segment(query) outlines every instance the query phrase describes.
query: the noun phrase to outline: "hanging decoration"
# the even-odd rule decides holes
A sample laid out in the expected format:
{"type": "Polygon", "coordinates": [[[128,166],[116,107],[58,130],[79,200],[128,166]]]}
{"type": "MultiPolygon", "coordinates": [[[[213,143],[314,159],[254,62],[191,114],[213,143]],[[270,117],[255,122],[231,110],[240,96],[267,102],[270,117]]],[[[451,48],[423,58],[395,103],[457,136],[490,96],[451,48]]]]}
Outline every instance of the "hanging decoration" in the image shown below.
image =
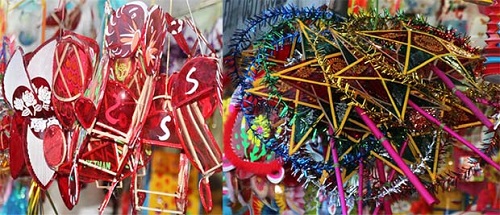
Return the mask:
{"type": "Polygon", "coordinates": [[[486,115],[478,108],[488,106],[498,113],[498,86],[476,78],[482,68],[482,59],[478,49],[471,47],[467,39],[459,36],[452,30],[431,26],[422,17],[412,17],[399,13],[392,15],[388,13],[365,12],[343,19],[321,8],[304,8],[284,7],[270,10],[247,20],[247,27],[236,32],[231,42],[232,58],[236,64],[232,75],[237,85],[228,110],[224,133],[225,170],[234,193],[241,196],[235,200],[256,210],[254,198],[271,208],[277,208],[271,199],[281,187],[292,187],[283,181],[294,177],[302,187],[316,186],[318,205],[326,204],[329,212],[346,214],[355,209],[361,214],[365,205],[371,205],[375,214],[381,211],[391,213],[391,202],[418,192],[426,204],[431,205],[439,202],[434,195],[439,189],[446,189],[467,176],[467,171],[442,172],[444,151],[455,142],[467,148],[476,155],[470,162],[483,164],[499,171],[500,165],[489,157],[498,152],[498,131],[494,116],[486,115]],[[493,138],[479,148],[460,135],[458,131],[472,127],[483,127],[493,138]],[[273,186],[267,188],[244,182],[254,176],[260,181],[270,180],[273,186]],[[256,31],[257,26],[268,25],[263,32],[256,31]]]}
{"type": "Polygon", "coordinates": [[[487,45],[484,49],[484,56],[486,59],[485,65],[485,69],[483,72],[484,79],[493,83],[500,83],[500,46],[499,48],[500,40],[500,26],[499,28],[500,20],[500,1],[494,0],[492,4],[485,9],[486,14],[490,18],[487,24],[487,33],[489,37],[486,41],[487,45]]]}
{"type": "Polygon", "coordinates": [[[106,4],[105,29],[102,50],[96,40],[72,32],[80,18],[80,4],[68,11],[64,4],[47,18],[45,24],[50,27],[60,27],[53,36],[49,38],[33,52],[25,53],[18,47],[5,64],[7,48],[3,47],[1,58],[3,97],[10,108],[11,114],[3,118],[0,140],[3,151],[8,147],[10,163],[10,172],[13,178],[21,177],[26,169],[33,180],[27,211],[35,212],[40,208],[40,200],[52,183],[57,183],[64,203],[71,210],[78,202],[83,183],[95,182],[101,185],[106,183],[107,194],[99,209],[102,214],[117,188],[124,180],[131,177],[130,200],[132,212],[147,210],[180,214],[185,212],[187,204],[187,185],[191,164],[200,171],[199,194],[203,206],[207,212],[213,208],[209,177],[222,169],[221,150],[207,125],[206,119],[212,116],[221,103],[221,70],[217,56],[192,20],[174,18],[156,5],[149,7],[143,2],[137,1],[128,3],[114,11],[106,4]],[[143,207],[146,196],[152,193],[159,194],[153,190],[146,190],[140,182],[144,176],[145,169],[151,158],[153,147],[166,147],[180,150],[177,189],[174,194],[160,193],[176,200],[175,209],[160,207],[143,207]],[[161,71],[161,61],[166,40],[171,35],[185,54],[189,56],[180,70],[170,74],[161,71]],[[188,45],[183,33],[188,27],[196,33],[195,46],[188,45]],[[208,55],[201,52],[208,49],[208,55]]]}

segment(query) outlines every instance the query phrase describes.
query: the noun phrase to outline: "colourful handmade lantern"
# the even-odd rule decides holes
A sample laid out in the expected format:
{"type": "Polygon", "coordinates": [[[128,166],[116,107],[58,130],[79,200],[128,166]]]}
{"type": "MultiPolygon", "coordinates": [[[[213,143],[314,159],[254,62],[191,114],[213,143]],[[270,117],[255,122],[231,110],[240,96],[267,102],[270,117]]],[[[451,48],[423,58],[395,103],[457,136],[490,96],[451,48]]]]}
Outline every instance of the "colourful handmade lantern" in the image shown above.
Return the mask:
{"type": "MultiPolygon", "coordinates": [[[[239,64],[234,73],[239,84],[234,93],[225,130],[225,154],[228,161],[226,172],[236,171],[236,177],[245,177],[238,171],[245,171],[260,176],[276,173],[280,167],[285,168],[285,179],[289,174],[296,177],[303,186],[317,186],[322,200],[332,198],[330,205],[339,205],[343,215],[354,208],[355,198],[362,199],[357,202],[360,214],[364,204],[374,205],[374,213],[382,209],[386,213],[391,213],[390,202],[413,192],[418,191],[426,203],[431,205],[438,202],[433,193],[439,187],[446,187],[457,178],[456,174],[439,172],[439,152],[444,150],[447,135],[456,138],[492,167],[499,170],[500,166],[490,158],[490,151],[479,149],[459,135],[456,130],[472,126],[485,126],[491,131],[495,132],[494,124],[479,109],[473,100],[483,98],[494,103],[495,94],[498,90],[495,86],[478,83],[473,74],[482,68],[481,59],[478,50],[469,46],[467,41],[452,32],[431,26],[421,19],[398,14],[394,15],[365,12],[342,21],[330,12],[314,8],[301,9],[285,7],[268,11],[249,20],[248,27],[237,32],[233,38],[233,57],[239,64]],[[266,33],[260,34],[255,31],[256,26],[269,22],[273,25],[266,33]],[[366,171],[374,172],[367,178],[366,171]],[[388,174],[385,165],[391,168],[388,174]]],[[[497,143],[493,142],[487,148],[495,148],[497,143]]],[[[263,201],[262,197],[257,191],[256,195],[263,201]]]]}
{"type": "MultiPolygon", "coordinates": [[[[208,212],[212,209],[212,204],[209,177],[220,170],[222,165],[220,149],[207,125],[206,121],[220,104],[221,87],[219,79],[220,69],[215,51],[211,49],[194,24],[189,19],[176,19],[157,6],[148,7],[142,2],[130,2],[115,11],[107,10],[103,50],[93,39],[64,30],[60,30],[33,53],[24,53],[20,48],[12,55],[6,68],[3,82],[5,99],[14,112],[10,125],[10,147],[11,171],[14,178],[18,177],[25,166],[34,180],[29,211],[34,211],[42,196],[41,190],[46,190],[53,180],[57,181],[61,196],[66,206],[71,209],[78,203],[80,191],[84,183],[97,182],[107,183],[107,194],[99,209],[102,214],[116,189],[125,179],[131,178],[130,201],[134,213],[140,210],[150,210],[181,214],[185,212],[187,204],[187,184],[190,163],[200,170],[203,176],[199,183],[201,203],[208,212]],[[142,207],[147,194],[156,192],[144,189],[139,182],[151,157],[153,146],[180,148],[178,188],[176,194],[164,194],[176,200],[175,210],[160,208],[142,207]],[[171,75],[161,74],[161,60],[167,35],[173,36],[184,51],[190,56],[181,70],[171,75]],[[189,47],[182,32],[185,27],[192,28],[197,35],[196,46],[189,47]],[[209,55],[203,55],[198,48],[203,46],[212,51],[209,55]]],[[[52,26],[60,17],[65,22],[65,9],[61,8],[46,23],[52,26]]],[[[70,23],[64,22],[69,28],[75,27],[70,23]]]]}

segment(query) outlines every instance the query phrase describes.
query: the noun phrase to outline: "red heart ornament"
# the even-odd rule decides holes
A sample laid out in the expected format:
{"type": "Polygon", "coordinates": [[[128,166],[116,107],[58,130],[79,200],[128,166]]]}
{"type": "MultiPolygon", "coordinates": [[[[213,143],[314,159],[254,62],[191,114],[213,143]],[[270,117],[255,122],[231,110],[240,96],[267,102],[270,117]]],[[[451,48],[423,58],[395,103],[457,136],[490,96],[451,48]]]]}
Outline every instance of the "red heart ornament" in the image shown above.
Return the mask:
{"type": "Polygon", "coordinates": [[[74,106],[75,112],[76,117],[80,123],[84,128],[89,129],[93,125],[97,112],[96,108],[91,100],[83,97],[82,97],[78,99],[77,99],[74,106]]]}
{"type": "Polygon", "coordinates": [[[66,130],[71,130],[76,120],[75,109],[74,111],[73,103],[67,102],[62,102],[56,99],[52,99],[52,107],[54,108],[54,112],[58,120],[62,127],[66,130]]]}

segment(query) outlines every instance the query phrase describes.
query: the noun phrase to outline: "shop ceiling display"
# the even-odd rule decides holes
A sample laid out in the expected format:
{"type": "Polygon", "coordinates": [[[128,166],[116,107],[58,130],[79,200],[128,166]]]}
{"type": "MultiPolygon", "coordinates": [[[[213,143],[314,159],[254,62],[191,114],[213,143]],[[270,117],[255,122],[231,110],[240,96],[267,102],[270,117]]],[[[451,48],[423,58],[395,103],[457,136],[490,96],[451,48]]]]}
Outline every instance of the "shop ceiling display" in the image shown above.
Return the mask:
{"type": "Polygon", "coordinates": [[[208,127],[205,119],[211,116],[221,103],[220,67],[216,54],[189,18],[177,19],[157,6],[148,7],[142,2],[131,2],[113,11],[107,3],[105,20],[106,24],[102,50],[96,40],[65,30],[60,30],[31,53],[24,53],[20,47],[11,53],[3,44],[2,53],[3,95],[12,113],[3,118],[2,149],[9,148],[10,170],[13,178],[19,177],[26,167],[34,182],[30,194],[29,213],[37,211],[41,197],[52,182],[56,182],[65,205],[70,209],[77,204],[83,183],[108,182],[107,194],[99,210],[102,214],[116,187],[126,178],[131,178],[132,205],[135,213],[139,210],[150,210],[180,214],[185,211],[187,204],[187,183],[190,163],[199,169],[202,175],[199,184],[199,191],[203,206],[209,212],[212,207],[209,177],[222,168],[220,149],[208,127]],[[176,211],[159,208],[142,207],[146,194],[159,192],[145,190],[137,182],[143,175],[154,146],[180,149],[178,189],[174,194],[158,193],[176,199],[176,211]],[[172,36],[189,57],[180,71],[170,74],[160,73],[161,56],[168,35],[172,36]],[[194,46],[189,46],[182,33],[186,28],[192,28],[198,35],[194,46]],[[199,54],[202,47],[209,50],[209,55],[199,54]]]}
{"type": "Polygon", "coordinates": [[[232,201],[252,206],[255,212],[263,209],[256,206],[264,204],[271,208],[277,207],[282,210],[307,211],[303,203],[299,209],[288,201],[282,203],[279,197],[285,190],[277,187],[297,187],[297,180],[302,187],[315,186],[320,205],[327,202],[333,212],[338,204],[344,215],[355,208],[361,214],[366,205],[371,205],[375,213],[382,209],[389,214],[391,201],[406,198],[417,191],[429,206],[439,202],[434,195],[438,189],[448,189],[469,174],[471,170],[441,171],[444,161],[444,155],[450,145],[459,144],[476,154],[471,163],[490,166],[500,172],[500,165],[489,158],[498,152],[499,137],[498,118],[484,114],[480,108],[487,108],[499,114],[500,86],[482,80],[483,59],[478,49],[471,47],[466,39],[445,28],[431,26],[421,17],[413,17],[400,13],[393,15],[388,13],[362,12],[344,19],[323,8],[306,8],[284,7],[269,10],[247,21],[247,27],[236,32],[231,42],[232,56],[235,68],[232,74],[237,86],[232,98],[224,128],[224,171],[229,177],[228,182],[232,201]],[[478,148],[460,135],[459,130],[479,126],[489,138],[478,148]],[[274,196],[277,206],[268,201],[274,196]]]}

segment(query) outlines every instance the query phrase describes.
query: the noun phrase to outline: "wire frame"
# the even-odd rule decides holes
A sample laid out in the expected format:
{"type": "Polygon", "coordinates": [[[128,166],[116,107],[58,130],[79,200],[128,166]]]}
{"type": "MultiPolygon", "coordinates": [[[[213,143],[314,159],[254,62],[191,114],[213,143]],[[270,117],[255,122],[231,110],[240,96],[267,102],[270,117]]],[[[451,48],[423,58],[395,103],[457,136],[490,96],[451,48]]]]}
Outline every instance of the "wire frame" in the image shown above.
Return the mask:
{"type": "Polygon", "coordinates": [[[133,204],[135,210],[140,211],[148,211],[164,213],[177,214],[184,214],[186,210],[187,202],[187,194],[189,175],[191,165],[185,153],[179,153],[179,170],[177,184],[177,190],[173,193],[151,190],[140,189],[138,183],[139,179],[145,176],[145,171],[142,173],[135,174],[132,179],[131,186],[132,192],[134,196],[134,200],[133,204]],[[156,195],[161,201],[164,198],[175,198],[176,202],[176,210],[168,209],[164,207],[161,208],[157,207],[152,207],[144,206],[139,203],[140,199],[139,193],[147,195],[156,195]]]}

